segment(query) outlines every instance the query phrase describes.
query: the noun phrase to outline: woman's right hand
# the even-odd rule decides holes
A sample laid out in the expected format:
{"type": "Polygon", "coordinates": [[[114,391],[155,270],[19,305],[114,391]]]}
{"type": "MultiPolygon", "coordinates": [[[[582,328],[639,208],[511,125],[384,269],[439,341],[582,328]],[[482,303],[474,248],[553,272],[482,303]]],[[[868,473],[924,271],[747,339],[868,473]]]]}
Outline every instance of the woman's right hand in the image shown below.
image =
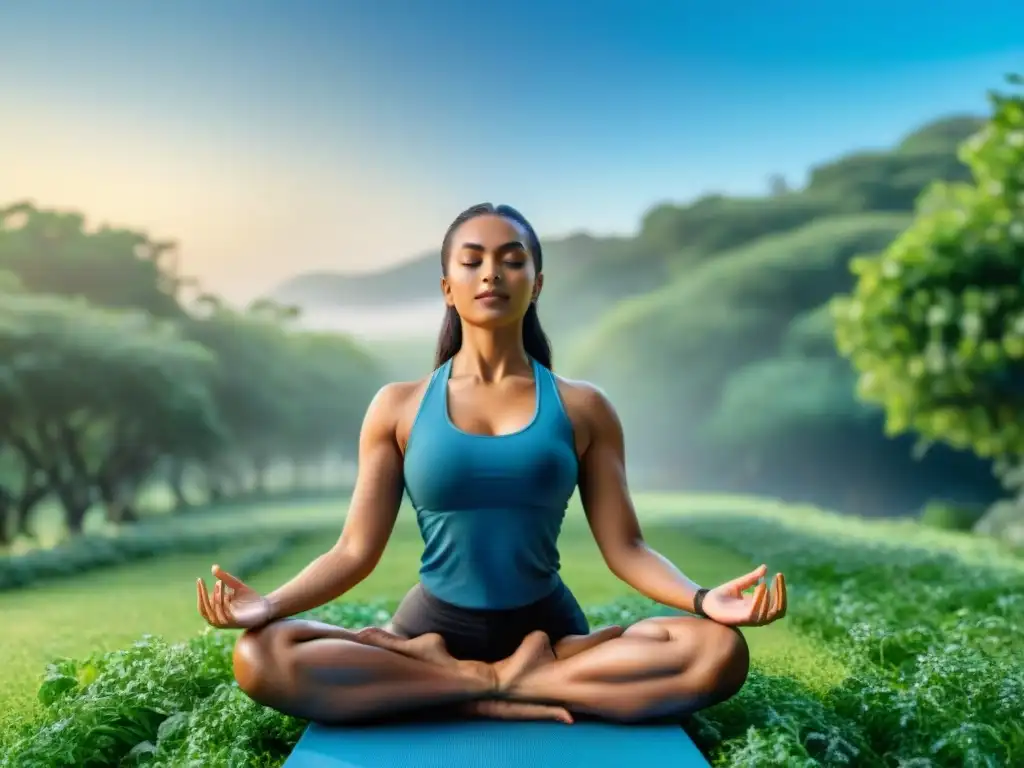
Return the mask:
{"type": "Polygon", "coordinates": [[[202,578],[197,579],[198,608],[201,615],[211,626],[222,629],[235,628],[248,629],[258,627],[270,621],[272,616],[270,603],[267,599],[235,577],[214,565],[212,569],[213,576],[217,579],[212,594],[208,594],[202,578]]]}

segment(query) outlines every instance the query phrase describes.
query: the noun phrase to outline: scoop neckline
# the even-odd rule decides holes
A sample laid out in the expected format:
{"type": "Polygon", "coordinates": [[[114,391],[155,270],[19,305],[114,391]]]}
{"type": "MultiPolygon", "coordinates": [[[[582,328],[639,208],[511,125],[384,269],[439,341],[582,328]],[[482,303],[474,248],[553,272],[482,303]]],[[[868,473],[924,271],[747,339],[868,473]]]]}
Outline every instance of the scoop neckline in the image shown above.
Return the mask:
{"type": "Polygon", "coordinates": [[[513,432],[495,435],[469,432],[458,427],[451,418],[448,399],[450,378],[452,369],[453,359],[449,359],[446,363],[446,367],[442,373],[442,402],[445,419],[449,427],[458,434],[471,438],[486,439],[491,440],[516,437],[526,432],[534,426],[539,418],[541,406],[541,390],[539,365],[535,359],[531,357],[530,362],[534,377],[535,401],[534,413],[530,421],[521,428],[513,432]]]}

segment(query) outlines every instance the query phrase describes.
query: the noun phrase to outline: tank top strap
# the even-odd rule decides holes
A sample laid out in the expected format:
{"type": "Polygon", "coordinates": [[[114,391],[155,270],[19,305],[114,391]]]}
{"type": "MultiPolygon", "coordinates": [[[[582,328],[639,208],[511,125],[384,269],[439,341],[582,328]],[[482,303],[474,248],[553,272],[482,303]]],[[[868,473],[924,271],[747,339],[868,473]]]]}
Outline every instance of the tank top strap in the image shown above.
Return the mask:
{"type": "Polygon", "coordinates": [[[429,379],[412,424],[406,447],[406,454],[415,436],[424,429],[430,431],[445,423],[447,414],[447,385],[451,363],[450,359],[433,371],[429,379]]]}
{"type": "Polygon", "coordinates": [[[557,379],[553,372],[537,361],[533,359],[534,371],[538,381],[538,393],[539,401],[538,406],[537,421],[555,425],[558,432],[564,437],[572,438],[572,425],[564,406],[558,387],[557,379]]]}
{"type": "Polygon", "coordinates": [[[444,419],[447,409],[447,391],[452,363],[452,359],[449,359],[436,369],[432,374],[423,397],[420,409],[422,413],[435,412],[444,419]]]}

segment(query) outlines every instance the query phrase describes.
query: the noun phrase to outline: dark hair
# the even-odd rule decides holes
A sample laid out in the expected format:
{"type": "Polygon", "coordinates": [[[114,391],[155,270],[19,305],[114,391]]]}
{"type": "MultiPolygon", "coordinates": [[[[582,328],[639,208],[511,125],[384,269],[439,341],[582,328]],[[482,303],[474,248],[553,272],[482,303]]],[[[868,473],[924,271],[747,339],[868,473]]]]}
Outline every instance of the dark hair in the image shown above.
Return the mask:
{"type": "MultiPolygon", "coordinates": [[[[441,245],[441,260],[442,274],[447,274],[452,239],[455,231],[464,223],[480,215],[497,215],[512,220],[522,227],[526,233],[528,249],[537,274],[541,273],[543,265],[542,248],[536,233],[524,216],[511,206],[483,203],[471,207],[459,214],[448,228],[441,245]]],[[[526,353],[546,368],[552,369],[552,351],[550,343],[540,323],[535,301],[529,306],[523,322],[523,342],[526,353]]],[[[435,357],[435,368],[439,367],[452,358],[462,347],[462,330],[460,317],[454,307],[448,306],[438,338],[435,357]]]]}

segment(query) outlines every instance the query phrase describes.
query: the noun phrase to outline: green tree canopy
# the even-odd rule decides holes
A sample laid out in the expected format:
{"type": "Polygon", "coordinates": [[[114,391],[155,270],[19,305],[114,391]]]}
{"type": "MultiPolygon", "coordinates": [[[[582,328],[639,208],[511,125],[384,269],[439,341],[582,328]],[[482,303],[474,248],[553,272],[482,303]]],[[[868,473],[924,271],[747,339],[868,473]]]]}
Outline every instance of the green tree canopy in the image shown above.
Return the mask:
{"type": "Polygon", "coordinates": [[[859,373],[859,394],[867,401],[882,405],[889,434],[912,432],[924,439],[970,449],[981,457],[1019,457],[1024,455],[1024,173],[1024,103],[1017,79],[1012,93],[992,95],[993,115],[983,129],[964,144],[960,155],[974,176],[972,183],[936,183],[920,201],[914,223],[881,254],[857,259],[852,268],[858,279],[852,293],[835,300],[837,344],[859,373]]]}
{"type": "Polygon", "coordinates": [[[24,293],[0,296],[0,447],[14,453],[26,476],[20,492],[36,498],[40,485],[56,494],[64,508],[69,529],[77,532],[96,492],[107,505],[130,506],[137,488],[164,455],[206,456],[222,437],[209,385],[214,360],[205,348],[182,338],[173,324],[155,321],[143,312],[101,310],[78,300],[24,293]]]}
{"type": "Polygon", "coordinates": [[[103,226],[92,230],[86,228],[85,219],[81,214],[39,208],[26,201],[0,209],[0,271],[12,272],[26,291],[84,298],[98,306],[142,309],[158,317],[176,317],[182,315],[177,295],[181,282],[174,274],[172,260],[176,251],[175,243],[156,241],[140,232],[103,226]]]}

